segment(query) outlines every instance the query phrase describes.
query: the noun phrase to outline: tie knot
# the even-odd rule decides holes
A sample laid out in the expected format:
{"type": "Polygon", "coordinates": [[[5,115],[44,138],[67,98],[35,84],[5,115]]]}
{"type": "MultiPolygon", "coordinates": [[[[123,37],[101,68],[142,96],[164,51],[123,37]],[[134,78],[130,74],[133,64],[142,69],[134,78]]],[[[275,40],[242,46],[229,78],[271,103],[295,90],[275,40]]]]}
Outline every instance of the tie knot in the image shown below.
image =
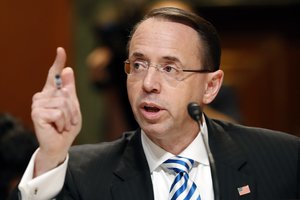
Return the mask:
{"type": "Polygon", "coordinates": [[[177,174],[181,172],[184,172],[189,173],[189,172],[193,166],[194,162],[194,160],[187,158],[179,156],[176,156],[172,158],[165,161],[162,165],[163,167],[176,173],[177,174]]]}

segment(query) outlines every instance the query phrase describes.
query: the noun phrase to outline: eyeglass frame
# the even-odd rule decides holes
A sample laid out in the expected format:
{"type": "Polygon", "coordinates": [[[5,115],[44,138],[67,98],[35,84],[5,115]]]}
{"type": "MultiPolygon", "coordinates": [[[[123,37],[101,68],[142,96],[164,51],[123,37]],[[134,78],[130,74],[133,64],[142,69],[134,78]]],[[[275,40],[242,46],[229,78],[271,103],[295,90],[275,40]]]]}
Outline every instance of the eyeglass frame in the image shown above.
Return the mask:
{"type": "MultiPolygon", "coordinates": [[[[179,68],[176,70],[179,70],[183,72],[187,72],[202,73],[210,73],[214,72],[213,70],[205,69],[198,69],[200,70],[192,69],[185,69],[179,68]]],[[[127,75],[128,75],[132,74],[130,72],[130,60],[128,59],[127,58],[124,62],[124,70],[127,75]]],[[[148,61],[147,63],[147,71],[150,67],[154,67],[156,70],[160,71],[159,68],[159,66],[162,66],[158,64],[154,65],[151,65],[148,61]]]]}

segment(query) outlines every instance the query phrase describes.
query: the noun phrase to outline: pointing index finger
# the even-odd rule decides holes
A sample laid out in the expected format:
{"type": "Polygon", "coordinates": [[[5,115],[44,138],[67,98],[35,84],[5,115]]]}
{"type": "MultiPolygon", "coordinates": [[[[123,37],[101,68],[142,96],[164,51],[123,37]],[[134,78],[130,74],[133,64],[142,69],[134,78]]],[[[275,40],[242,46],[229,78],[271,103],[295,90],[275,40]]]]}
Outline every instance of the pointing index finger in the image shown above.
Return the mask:
{"type": "Polygon", "coordinates": [[[61,74],[62,71],[65,66],[66,60],[66,55],[65,51],[62,47],[58,47],[56,53],[56,57],[54,62],[50,68],[48,72],[47,80],[45,85],[44,88],[45,89],[51,87],[56,87],[55,78],[56,76],[61,74]]]}

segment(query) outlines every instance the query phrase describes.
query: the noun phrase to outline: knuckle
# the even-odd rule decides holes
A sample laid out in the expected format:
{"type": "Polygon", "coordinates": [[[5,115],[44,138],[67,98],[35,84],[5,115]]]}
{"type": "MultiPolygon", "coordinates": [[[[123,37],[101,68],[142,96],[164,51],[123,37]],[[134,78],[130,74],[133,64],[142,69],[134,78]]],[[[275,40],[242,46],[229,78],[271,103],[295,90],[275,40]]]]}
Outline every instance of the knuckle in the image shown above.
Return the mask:
{"type": "Polygon", "coordinates": [[[64,117],[63,111],[59,109],[56,109],[54,113],[53,112],[53,117],[58,120],[62,120],[64,117]]]}
{"type": "Polygon", "coordinates": [[[31,112],[31,117],[34,119],[39,117],[41,112],[40,113],[39,109],[37,109],[33,108],[31,112]]]}
{"type": "Polygon", "coordinates": [[[35,93],[32,98],[32,101],[35,101],[41,98],[41,92],[37,92],[39,93],[35,93]]]}
{"type": "Polygon", "coordinates": [[[35,109],[39,107],[39,105],[40,105],[38,100],[34,100],[31,105],[31,109],[35,109]]]}
{"type": "Polygon", "coordinates": [[[69,92],[67,88],[65,87],[61,89],[62,94],[65,96],[69,96],[69,92]]]}

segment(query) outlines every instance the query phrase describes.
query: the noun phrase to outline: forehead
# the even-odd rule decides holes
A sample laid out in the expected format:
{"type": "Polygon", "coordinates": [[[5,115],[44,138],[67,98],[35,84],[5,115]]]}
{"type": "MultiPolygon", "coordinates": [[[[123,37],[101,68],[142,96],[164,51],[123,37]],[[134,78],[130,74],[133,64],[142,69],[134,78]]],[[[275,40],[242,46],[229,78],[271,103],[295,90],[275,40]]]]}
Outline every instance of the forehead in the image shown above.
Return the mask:
{"type": "Polygon", "coordinates": [[[199,59],[199,51],[202,45],[197,32],[195,30],[188,26],[180,23],[168,21],[164,19],[156,18],[150,18],[141,23],[136,30],[132,37],[129,48],[129,56],[137,52],[144,54],[148,56],[152,55],[161,56],[175,56],[181,59],[191,56],[197,56],[199,59]]]}

